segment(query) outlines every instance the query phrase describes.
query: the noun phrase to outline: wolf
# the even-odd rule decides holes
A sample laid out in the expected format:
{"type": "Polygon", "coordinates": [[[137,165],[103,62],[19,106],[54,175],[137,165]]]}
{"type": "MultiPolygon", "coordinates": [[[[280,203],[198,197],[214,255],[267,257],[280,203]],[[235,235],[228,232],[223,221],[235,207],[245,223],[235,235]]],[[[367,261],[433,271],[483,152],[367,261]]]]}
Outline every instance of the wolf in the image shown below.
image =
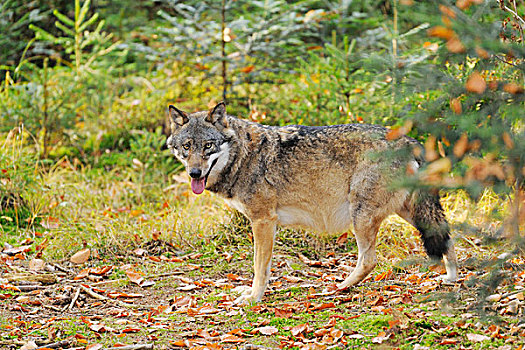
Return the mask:
{"type": "Polygon", "coordinates": [[[390,140],[388,129],[378,125],[352,124],[328,126],[268,126],[237,118],[226,113],[225,103],[221,102],[210,110],[188,113],[169,105],[171,132],[166,145],[185,167],[191,179],[191,190],[198,195],[207,190],[222,196],[228,204],[248,217],[252,225],[254,249],[254,276],[251,289],[237,299],[236,303],[253,303],[261,300],[268,283],[276,229],[277,225],[304,228],[319,232],[334,233],[353,229],[358,248],[358,259],[355,269],[337,287],[342,290],[361,282],[376,265],[376,238],[381,222],[390,214],[398,214],[419,231],[429,257],[444,259],[446,270],[445,279],[453,283],[457,278],[457,263],[454,248],[438,194],[423,190],[411,191],[390,186],[391,181],[407,172],[414,173],[422,166],[423,160],[420,155],[421,145],[414,139],[404,136],[390,140]]]}

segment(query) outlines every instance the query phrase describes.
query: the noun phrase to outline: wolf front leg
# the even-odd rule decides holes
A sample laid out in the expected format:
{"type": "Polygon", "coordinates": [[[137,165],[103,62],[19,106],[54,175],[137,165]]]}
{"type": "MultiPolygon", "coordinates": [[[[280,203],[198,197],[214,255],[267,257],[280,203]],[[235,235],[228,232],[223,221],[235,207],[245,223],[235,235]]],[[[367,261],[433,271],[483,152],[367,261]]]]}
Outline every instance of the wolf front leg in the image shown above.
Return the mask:
{"type": "Polygon", "coordinates": [[[250,303],[259,302],[262,298],[268,283],[270,273],[270,269],[277,218],[276,214],[271,216],[252,220],[252,224],[254,247],[254,277],[251,290],[237,299],[234,303],[250,303]]]}

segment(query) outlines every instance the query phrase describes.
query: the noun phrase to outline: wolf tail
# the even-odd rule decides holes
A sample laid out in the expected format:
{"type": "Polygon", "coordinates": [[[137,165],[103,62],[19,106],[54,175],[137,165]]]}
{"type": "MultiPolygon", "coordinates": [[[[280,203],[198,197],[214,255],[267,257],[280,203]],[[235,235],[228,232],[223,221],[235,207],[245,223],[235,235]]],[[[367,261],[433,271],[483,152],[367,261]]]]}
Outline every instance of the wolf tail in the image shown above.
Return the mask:
{"type": "Polygon", "coordinates": [[[427,253],[430,257],[440,259],[446,254],[450,244],[450,232],[449,225],[445,217],[443,208],[440,203],[438,194],[433,194],[427,191],[421,190],[414,193],[409,205],[409,210],[413,225],[418,229],[421,234],[422,240],[427,253]]]}

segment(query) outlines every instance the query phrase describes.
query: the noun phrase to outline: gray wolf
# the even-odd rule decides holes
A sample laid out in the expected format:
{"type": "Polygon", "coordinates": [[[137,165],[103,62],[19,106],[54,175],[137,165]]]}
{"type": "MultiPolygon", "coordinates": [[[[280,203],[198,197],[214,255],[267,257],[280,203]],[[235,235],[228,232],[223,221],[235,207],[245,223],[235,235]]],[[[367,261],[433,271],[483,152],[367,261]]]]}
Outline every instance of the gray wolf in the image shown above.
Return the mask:
{"type": "Polygon", "coordinates": [[[420,231],[428,255],[439,259],[444,258],[447,274],[445,278],[451,282],[457,279],[457,262],[447,223],[437,194],[424,191],[411,191],[388,186],[392,179],[406,173],[407,169],[417,171],[424,161],[411,150],[422,146],[415,140],[405,136],[390,141],[386,136],[389,130],[378,125],[355,124],[313,127],[296,125],[280,127],[263,125],[227,115],[225,105],[222,101],[210,110],[191,113],[183,112],[170,104],[169,109],[172,132],[167,141],[167,146],[186,168],[191,180],[191,190],[198,195],[206,189],[222,196],[228,204],[246,215],[252,223],[254,250],[254,277],[251,290],[239,298],[236,302],[257,302],[261,300],[268,283],[276,225],[300,227],[320,232],[343,232],[352,226],[358,247],[358,259],[355,269],[338,287],[344,289],[362,281],[376,265],[376,237],[381,223],[389,214],[398,214],[420,231]],[[403,157],[395,151],[409,150],[403,157]]]}

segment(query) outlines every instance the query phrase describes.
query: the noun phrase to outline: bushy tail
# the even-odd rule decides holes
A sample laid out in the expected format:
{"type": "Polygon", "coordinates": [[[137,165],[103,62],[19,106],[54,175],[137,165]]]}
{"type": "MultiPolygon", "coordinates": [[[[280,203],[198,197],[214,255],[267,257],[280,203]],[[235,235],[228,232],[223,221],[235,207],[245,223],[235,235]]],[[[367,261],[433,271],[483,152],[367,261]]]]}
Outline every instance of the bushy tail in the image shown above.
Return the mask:
{"type": "Polygon", "coordinates": [[[448,223],[445,217],[444,212],[439,200],[439,195],[430,193],[425,191],[421,191],[414,196],[411,211],[414,224],[421,234],[424,246],[428,255],[433,258],[441,259],[448,249],[450,237],[450,232],[448,223]]]}

